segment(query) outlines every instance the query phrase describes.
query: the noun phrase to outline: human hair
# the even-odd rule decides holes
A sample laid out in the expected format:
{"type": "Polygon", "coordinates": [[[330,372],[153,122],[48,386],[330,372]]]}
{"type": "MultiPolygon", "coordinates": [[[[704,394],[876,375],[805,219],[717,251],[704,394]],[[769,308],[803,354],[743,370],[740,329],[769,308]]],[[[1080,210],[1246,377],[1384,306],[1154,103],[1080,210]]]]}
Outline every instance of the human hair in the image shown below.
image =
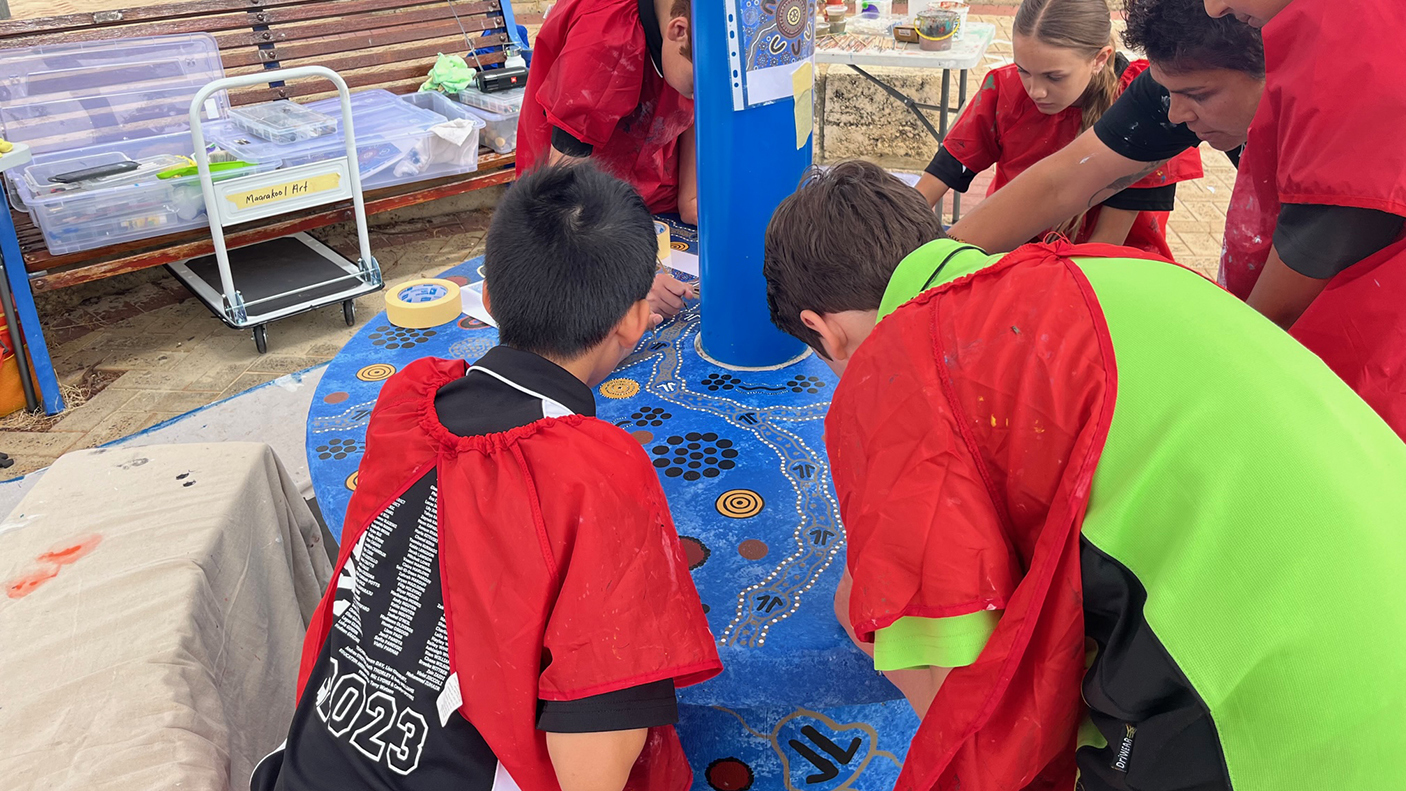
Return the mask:
{"type": "Polygon", "coordinates": [[[645,299],[653,283],[658,249],[653,220],[642,198],[630,185],[585,163],[540,167],[518,179],[499,203],[487,232],[484,271],[491,308],[502,344],[557,360],[573,360],[602,342],[638,301],[645,299]]]}
{"type": "Polygon", "coordinates": [[[878,310],[893,272],[904,258],[928,242],[945,237],[941,221],[918,192],[878,166],[864,161],[849,159],[826,169],[810,169],[797,191],[783,200],[773,215],[765,235],[763,268],[771,319],[779,329],[803,341],[825,357],[819,335],[800,320],[799,314],[806,309],[822,314],[856,310],[878,310]]]}
{"type": "MultiPolygon", "coordinates": [[[[1022,0],[1013,23],[1013,31],[1019,35],[1033,38],[1050,46],[1071,50],[1092,61],[1105,47],[1117,48],[1113,37],[1111,15],[1106,0],[1022,0]]],[[[1114,58],[1110,58],[1103,68],[1093,75],[1078,103],[1082,110],[1080,134],[1092,127],[1116,101],[1120,92],[1120,82],[1114,58]]],[[[1086,213],[1080,213],[1056,228],[1055,232],[1071,238],[1077,236],[1084,223],[1086,213]]]]}
{"type": "Polygon", "coordinates": [[[681,17],[685,19],[689,26],[689,43],[681,49],[681,54],[686,57],[692,58],[691,0],[672,0],[670,11],[670,19],[681,17]]]}
{"type": "Polygon", "coordinates": [[[1168,72],[1182,72],[1209,69],[1221,69],[1238,71],[1261,79],[1265,74],[1264,49],[1260,31],[1229,16],[1214,18],[1207,15],[1203,0],[1125,0],[1124,4],[1127,26],[1122,38],[1128,47],[1143,52],[1149,61],[1168,72]]]}
{"type": "MultiPolygon", "coordinates": [[[[1113,37],[1111,15],[1106,0],[1022,0],[1013,22],[1013,33],[1035,39],[1050,46],[1073,50],[1092,61],[1104,47],[1117,48],[1113,37]]],[[[1113,104],[1119,96],[1119,76],[1112,57],[1104,68],[1093,76],[1079,102],[1082,109],[1081,133],[1092,127],[1113,104]]]]}

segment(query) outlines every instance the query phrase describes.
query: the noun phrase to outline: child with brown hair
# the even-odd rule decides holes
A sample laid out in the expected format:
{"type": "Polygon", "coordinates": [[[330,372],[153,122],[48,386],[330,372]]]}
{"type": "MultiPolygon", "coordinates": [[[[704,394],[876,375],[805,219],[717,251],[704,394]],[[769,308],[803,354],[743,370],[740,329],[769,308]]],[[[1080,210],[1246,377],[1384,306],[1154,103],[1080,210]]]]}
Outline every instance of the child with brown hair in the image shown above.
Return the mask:
{"type": "MultiPolygon", "coordinates": [[[[978,94],[952,128],[917,186],[933,207],[952,189],[965,193],[976,175],[995,164],[997,170],[989,192],[995,192],[1032,165],[1058,151],[1095,124],[1134,79],[1149,67],[1145,59],[1131,62],[1116,52],[1107,0],[1023,0],[1014,21],[1014,63],[991,71],[978,94]]],[[[1124,245],[1171,257],[1165,236],[1167,221],[1175,201],[1176,183],[1202,177],[1199,153],[1194,149],[1177,156],[1138,183],[1055,229],[1074,240],[1124,245]]]]}
{"type": "Polygon", "coordinates": [[[1248,307],[1193,271],[1106,245],[1037,244],[999,256],[945,237],[939,220],[912,190],[874,164],[846,161],[813,176],[779,206],[767,230],[763,270],[774,324],[813,347],[840,376],[825,420],[826,447],[846,537],[846,570],[835,601],[842,625],[905,696],[923,721],[904,760],[896,791],[965,791],[1178,789],[1307,791],[1399,788],[1401,744],[1406,744],[1406,679],[1381,668],[1399,667],[1406,620],[1406,445],[1313,354],[1248,307]]]}

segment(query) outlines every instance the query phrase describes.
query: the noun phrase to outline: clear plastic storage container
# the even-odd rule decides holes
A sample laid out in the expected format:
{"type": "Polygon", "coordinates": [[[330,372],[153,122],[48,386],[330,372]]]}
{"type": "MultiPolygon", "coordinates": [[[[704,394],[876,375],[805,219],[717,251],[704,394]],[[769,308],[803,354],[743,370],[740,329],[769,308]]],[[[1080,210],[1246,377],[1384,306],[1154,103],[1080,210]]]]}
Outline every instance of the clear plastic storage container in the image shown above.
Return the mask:
{"type": "Polygon", "coordinates": [[[481,143],[499,154],[512,153],[516,148],[519,112],[508,114],[496,113],[476,107],[466,108],[483,120],[486,125],[481,134],[481,143]]]}
{"type": "MultiPolygon", "coordinates": [[[[388,91],[377,89],[354,94],[351,98],[353,121],[361,177],[366,180],[401,161],[425,138],[431,127],[444,121],[444,117],[406,102],[388,91]]],[[[338,157],[345,155],[345,143],[341,133],[340,100],[334,98],[308,104],[308,108],[332,117],[338,133],[287,144],[271,142],[246,133],[227,120],[206,124],[204,128],[206,138],[245,162],[280,162],[289,167],[338,157]]]]}
{"type": "Polygon", "coordinates": [[[279,143],[294,143],[331,134],[337,131],[337,124],[333,118],[289,100],[280,100],[272,102],[236,108],[229,110],[229,120],[236,127],[264,140],[279,143]]]}
{"type": "MultiPolygon", "coordinates": [[[[207,226],[204,200],[198,175],[159,179],[159,174],[189,162],[191,139],[187,133],[108,144],[80,151],[41,155],[25,168],[16,192],[43,234],[50,253],[61,255],[207,226]],[[108,178],[127,179],[124,183],[108,182],[96,187],[84,181],[79,188],[36,195],[30,184],[47,185],[49,176],[126,160],[136,161],[137,169],[108,178]]],[[[214,175],[216,180],[275,169],[279,163],[273,160],[243,169],[222,171],[214,175]]]]}
{"type": "Polygon", "coordinates": [[[33,164],[24,171],[25,185],[37,196],[82,190],[96,190],[150,181],[163,172],[193,164],[194,160],[187,156],[161,153],[135,160],[120,152],[112,151],[103,153],[50,161],[33,164]],[[80,181],[57,180],[69,175],[114,165],[127,165],[127,169],[109,175],[87,178],[80,181]]]}
{"type": "Polygon", "coordinates": [[[372,189],[399,185],[477,171],[479,144],[484,122],[470,109],[437,92],[420,92],[399,96],[400,100],[440,116],[440,123],[431,128],[422,143],[393,167],[382,171],[366,181],[363,187],[372,189]]]}
{"type": "MultiPolygon", "coordinates": [[[[214,37],[200,33],[194,34],[42,45],[0,50],[0,119],[7,141],[28,143],[35,154],[58,151],[69,151],[136,138],[155,137],[189,130],[189,108],[194,95],[206,84],[225,75],[214,37]]],[[[206,119],[223,118],[228,109],[224,92],[213,95],[203,110],[206,119]]]]}
{"type": "Polygon", "coordinates": [[[468,87],[458,93],[459,102],[478,109],[482,109],[494,113],[506,115],[510,114],[515,115],[520,113],[525,94],[525,88],[517,88],[505,91],[492,93],[483,93],[472,87],[468,87]]]}

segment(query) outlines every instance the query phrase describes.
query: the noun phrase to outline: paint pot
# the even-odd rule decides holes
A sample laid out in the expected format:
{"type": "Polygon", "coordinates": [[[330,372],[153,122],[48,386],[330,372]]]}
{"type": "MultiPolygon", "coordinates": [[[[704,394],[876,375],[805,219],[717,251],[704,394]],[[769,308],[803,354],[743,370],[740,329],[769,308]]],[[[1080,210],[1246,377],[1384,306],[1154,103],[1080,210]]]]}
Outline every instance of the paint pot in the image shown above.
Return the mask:
{"type": "Polygon", "coordinates": [[[949,51],[960,25],[960,17],[957,11],[929,8],[916,17],[915,24],[919,38],[919,49],[926,51],[949,51]]]}
{"type": "Polygon", "coordinates": [[[829,33],[833,35],[840,35],[845,33],[847,25],[846,16],[847,9],[842,5],[828,4],[826,7],[826,17],[829,33]]]}
{"type": "Polygon", "coordinates": [[[967,22],[970,10],[970,6],[967,0],[932,0],[929,4],[930,8],[957,12],[960,18],[956,33],[953,38],[955,42],[963,40],[967,26],[967,22]]]}

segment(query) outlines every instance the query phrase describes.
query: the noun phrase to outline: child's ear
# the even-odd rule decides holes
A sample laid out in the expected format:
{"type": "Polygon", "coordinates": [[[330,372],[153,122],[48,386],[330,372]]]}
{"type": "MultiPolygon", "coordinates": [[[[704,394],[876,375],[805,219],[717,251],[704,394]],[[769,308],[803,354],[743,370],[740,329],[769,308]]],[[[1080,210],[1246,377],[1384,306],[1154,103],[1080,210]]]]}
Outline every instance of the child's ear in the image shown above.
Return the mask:
{"type": "Polygon", "coordinates": [[[617,326],[614,334],[618,343],[627,353],[635,348],[645,333],[651,328],[652,322],[651,318],[652,312],[647,300],[639,300],[631,308],[617,326]]]}
{"type": "Polygon", "coordinates": [[[492,317],[493,315],[489,291],[486,280],[482,282],[482,300],[485,312],[486,312],[492,317]]]}
{"type": "Polygon", "coordinates": [[[848,351],[849,339],[843,327],[837,322],[827,321],[825,316],[811,310],[803,310],[798,316],[805,326],[814,331],[820,336],[821,344],[827,358],[834,362],[841,362],[848,358],[848,351]]]}
{"type": "Polygon", "coordinates": [[[663,34],[665,41],[677,44],[686,49],[689,43],[689,23],[686,17],[680,16],[671,18],[665,22],[663,34]]]}
{"type": "Polygon", "coordinates": [[[1108,67],[1114,56],[1114,49],[1111,45],[1105,47],[1096,55],[1094,65],[1094,73],[1097,74],[1102,72],[1104,68],[1108,67]]]}

